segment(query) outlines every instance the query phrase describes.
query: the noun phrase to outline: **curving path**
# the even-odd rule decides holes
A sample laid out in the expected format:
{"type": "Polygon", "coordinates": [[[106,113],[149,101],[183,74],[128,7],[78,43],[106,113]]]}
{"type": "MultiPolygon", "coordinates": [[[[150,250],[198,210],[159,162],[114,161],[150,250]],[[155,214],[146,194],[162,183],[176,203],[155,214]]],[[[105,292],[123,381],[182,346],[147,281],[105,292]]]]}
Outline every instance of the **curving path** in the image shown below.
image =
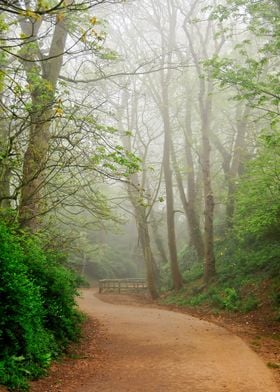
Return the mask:
{"type": "Polygon", "coordinates": [[[99,319],[107,328],[109,336],[107,347],[109,358],[103,377],[95,379],[80,388],[77,392],[141,392],[174,392],[178,391],[193,392],[277,392],[278,389],[273,380],[269,370],[259,357],[239,338],[220,327],[187,315],[160,309],[135,306],[108,304],[95,297],[92,290],[84,290],[83,295],[79,302],[83,311],[99,319]]]}

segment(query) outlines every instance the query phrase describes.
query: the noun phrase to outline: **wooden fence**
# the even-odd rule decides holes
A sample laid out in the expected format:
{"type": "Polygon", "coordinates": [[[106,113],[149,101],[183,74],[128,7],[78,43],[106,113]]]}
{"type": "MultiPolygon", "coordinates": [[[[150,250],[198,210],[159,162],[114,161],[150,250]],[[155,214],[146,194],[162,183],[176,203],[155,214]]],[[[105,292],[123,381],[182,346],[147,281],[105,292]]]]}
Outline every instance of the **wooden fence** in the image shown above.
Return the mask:
{"type": "Polygon", "coordinates": [[[101,293],[105,291],[111,291],[120,293],[123,292],[136,292],[145,291],[147,288],[147,283],[145,279],[135,278],[129,278],[127,279],[105,279],[99,280],[99,293],[101,293]]]}

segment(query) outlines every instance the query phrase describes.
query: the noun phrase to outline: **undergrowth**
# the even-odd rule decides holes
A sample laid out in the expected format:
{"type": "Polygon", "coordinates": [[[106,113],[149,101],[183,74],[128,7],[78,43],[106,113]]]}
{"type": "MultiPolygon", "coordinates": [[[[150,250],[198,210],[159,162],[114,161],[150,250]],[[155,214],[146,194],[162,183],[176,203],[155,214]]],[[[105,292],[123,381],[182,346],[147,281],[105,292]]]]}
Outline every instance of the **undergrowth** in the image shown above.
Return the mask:
{"type": "Polygon", "coordinates": [[[183,275],[185,284],[183,289],[178,292],[169,292],[161,301],[166,304],[174,304],[178,306],[189,306],[193,307],[206,306],[216,312],[222,310],[232,312],[236,312],[247,313],[257,309],[264,304],[268,305],[274,313],[274,319],[280,320],[280,266],[279,262],[280,252],[280,247],[278,243],[261,244],[251,243],[238,245],[237,239],[227,239],[216,243],[217,267],[217,276],[210,285],[205,286],[203,282],[203,267],[202,263],[192,263],[188,270],[183,275]]]}
{"type": "Polygon", "coordinates": [[[70,271],[61,265],[58,255],[43,250],[39,240],[21,232],[7,228],[4,224],[0,224],[0,384],[6,385],[11,390],[28,390],[28,380],[37,378],[44,375],[52,360],[60,354],[69,342],[78,338],[80,330],[80,325],[82,318],[76,307],[74,299],[77,293],[75,275],[70,271]]]}

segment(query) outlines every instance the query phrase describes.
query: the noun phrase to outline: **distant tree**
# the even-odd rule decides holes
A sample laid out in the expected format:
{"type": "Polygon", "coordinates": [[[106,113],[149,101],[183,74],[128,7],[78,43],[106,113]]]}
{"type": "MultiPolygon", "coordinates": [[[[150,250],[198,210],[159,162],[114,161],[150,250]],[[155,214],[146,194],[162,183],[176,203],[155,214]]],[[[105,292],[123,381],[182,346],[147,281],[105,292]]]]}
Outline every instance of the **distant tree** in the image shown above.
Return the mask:
{"type": "Polygon", "coordinates": [[[210,20],[204,30],[199,30],[199,26],[192,23],[193,14],[200,2],[194,1],[189,11],[181,7],[180,9],[184,16],[184,20],[183,27],[197,74],[199,87],[198,99],[200,118],[201,146],[201,151],[200,156],[202,172],[202,178],[204,193],[204,279],[207,284],[216,274],[216,266],[214,250],[214,212],[215,202],[212,182],[211,163],[211,144],[210,137],[212,124],[213,106],[213,84],[211,80],[206,80],[203,69],[202,64],[203,59],[208,58],[211,50],[218,55],[224,44],[224,38],[222,35],[219,40],[215,39],[215,29],[210,20]],[[193,28],[197,32],[199,39],[200,46],[196,48],[193,38],[193,28]],[[208,34],[211,30],[214,31],[213,35],[208,34]]]}
{"type": "MultiPolygon", "coordinates": [[[[145,156],[141,160],[142,172],[142,181],[137,172],[131,172],[128,177],[127,190],[129,199],[133,207],[135,220],[145,265],[148,289],[151,296],[154,299],[158,297],[157,278],[158,273],[156,264],[152,249],[148,219],[149,217],[149,211],[153,207],[149,205],[149,201],[145,194],[145,160],[145,156]]],[[[134,114],[137,110],[137,96],[135,96],[131,106],[132,106],[130,111],[128,107],[128,96],[125,90],[122,95],[121,103],[118,109],[118,121],[120,129],[122,132],[122,142],[124,147],[128,152],[133,153],[132,146],[132,138],[129,131],[125,131],[122,118],[125,110],[127,113],[127,122],[139,135],[138,125],[136,117],[134,114]],[[131,112],[132,116],[129,116],[129,112],[131,112]]]]}

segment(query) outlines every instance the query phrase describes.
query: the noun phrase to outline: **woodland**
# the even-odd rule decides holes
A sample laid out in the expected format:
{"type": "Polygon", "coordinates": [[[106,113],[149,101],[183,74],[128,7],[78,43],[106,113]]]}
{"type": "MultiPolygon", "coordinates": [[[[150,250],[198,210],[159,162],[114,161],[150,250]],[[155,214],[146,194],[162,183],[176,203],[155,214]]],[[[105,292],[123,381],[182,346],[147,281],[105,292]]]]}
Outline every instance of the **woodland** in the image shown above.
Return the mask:
{"type": "Polygon", "coordinates": [[[265,307],[273,319],[280,322],[280,143],[279,106],[280,0],[271,0],[0,0],[0,383],[12,389],[28,390],[28,381],[42,376],[70,342],[78,339],[83,318],[75,304],[79,286],[105,278],[146,278],[150,297],[155,300],[164,294],[163,302],[183,306],[209,306],[217,312],[221,310],[246,313],[265,307]]]}

